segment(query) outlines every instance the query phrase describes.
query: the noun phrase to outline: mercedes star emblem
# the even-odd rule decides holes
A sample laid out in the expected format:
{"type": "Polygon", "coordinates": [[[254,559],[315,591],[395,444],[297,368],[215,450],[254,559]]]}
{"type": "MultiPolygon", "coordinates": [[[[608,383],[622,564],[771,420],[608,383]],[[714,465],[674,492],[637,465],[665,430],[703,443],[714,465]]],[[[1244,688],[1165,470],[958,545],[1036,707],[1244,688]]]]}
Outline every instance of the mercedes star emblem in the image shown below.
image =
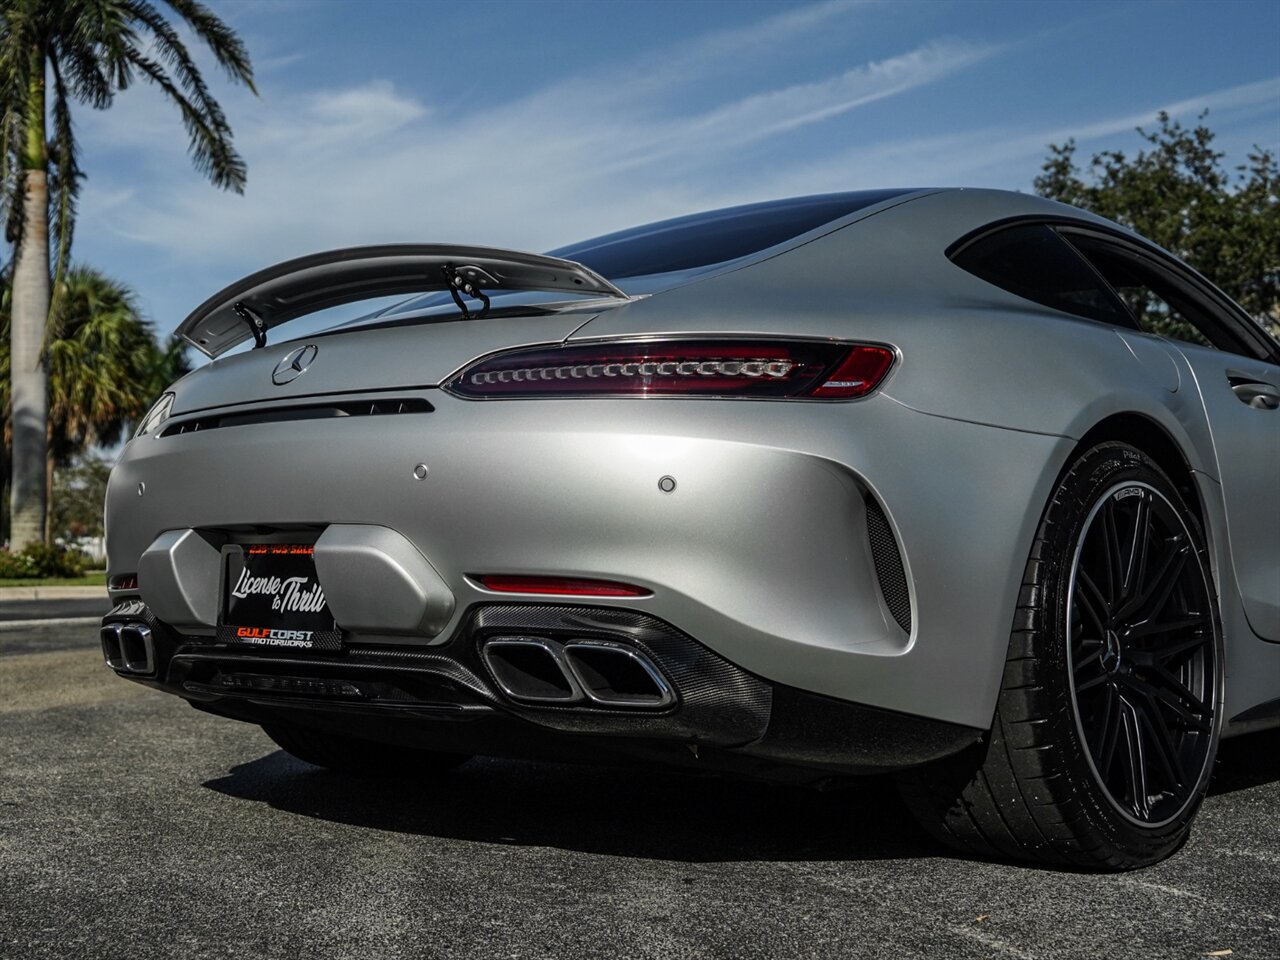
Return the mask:
{"type": "Polygon", "coordinates": [[[291,382],[303,374],[314,360],[319,351],[315,345],[305,345],[294,350],[287,354],[277,363],[272,374],[272,381],[277,385],[283,385],[291,382]]]}

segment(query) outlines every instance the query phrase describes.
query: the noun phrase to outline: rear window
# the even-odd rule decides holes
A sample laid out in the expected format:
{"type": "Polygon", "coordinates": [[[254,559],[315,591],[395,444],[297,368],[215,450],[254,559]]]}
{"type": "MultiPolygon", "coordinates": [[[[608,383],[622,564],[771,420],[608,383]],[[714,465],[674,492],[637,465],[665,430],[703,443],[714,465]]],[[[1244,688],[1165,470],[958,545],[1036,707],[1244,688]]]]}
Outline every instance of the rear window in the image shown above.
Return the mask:
{"type": "Polygon", "coordinates": [[[999,287],[1024,298],[1068,313],[1131,328],[1134,322],[1104,280],[1056,231],[1043,224],[1028,224],[999,230],[962,247],[952,258],[956,265],[999,287]]]}
{"type": "Polygon", "coordinates": [[[840,193],[766,202],[696,214],[633,228],[550,251],[550,255],[579,262],[612,280],[687,270],[733,260],[773,246],[859,210],[914,191],[899,189],[840,193]]]}

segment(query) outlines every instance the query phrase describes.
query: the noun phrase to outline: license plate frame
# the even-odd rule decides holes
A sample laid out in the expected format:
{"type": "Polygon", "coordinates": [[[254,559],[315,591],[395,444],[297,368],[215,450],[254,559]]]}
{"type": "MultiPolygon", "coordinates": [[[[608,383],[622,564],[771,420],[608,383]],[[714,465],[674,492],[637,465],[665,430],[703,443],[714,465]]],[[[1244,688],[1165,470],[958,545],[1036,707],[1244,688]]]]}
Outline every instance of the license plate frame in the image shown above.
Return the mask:
{"type": "Polygon", "coordinates": [[[316,572],[312,543],[231,543],[222,550],[222,588],[220,592],[217,637],[224,643],[293,652],[340,651],[343,646],[343,635],[330,611],[316,572]]]}

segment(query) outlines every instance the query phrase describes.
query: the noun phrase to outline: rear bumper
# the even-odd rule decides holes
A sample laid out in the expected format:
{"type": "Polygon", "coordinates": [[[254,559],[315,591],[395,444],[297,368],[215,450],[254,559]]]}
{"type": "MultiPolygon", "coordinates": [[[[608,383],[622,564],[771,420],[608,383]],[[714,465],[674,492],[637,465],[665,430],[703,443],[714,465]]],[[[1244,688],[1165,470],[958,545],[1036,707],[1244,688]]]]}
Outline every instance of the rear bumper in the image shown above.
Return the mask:
{"type": "MultiPolygon", "coordinates": [[[[340,526],[386,531],[417,556],[397,561],[409,587],[444,588],[453,602],[447,613],[414,621],[410,598],[387,577],[360,580],[355,565],[319,571],[326,591],[336,596],[351,577],[374,602],[351,633],[353,642],[421,651],[459,637],[471,609],[500,600],[470,578],[478,574],[527,574],[620,580],[649,588],[653,596],[609,602],[661,619],[750,675],[786,688],[974,729],[989,726],[1021,574],[1039,512],[1072,441],[920,415],[883,396],[853,405],[644,400],[468,402],[426,389],[433,413],[256,423],[129,442],[112,477],[106,507],[111,574],[141,572],[140,595],[158,609],[172,611],[172,588],[140,568],[140,559],[165,536],[191,530],[213,545],[289,529],[314,537],[340,526]],[[868,502],[880,505],[902,559],[911,628],[904,631],[881,584],[868,530],[868,502]],[[662,477],[675,478],[674,491],[660,489],[662,477]]],[[[211,633],[219,589],[217,565],[196,565],[180,584],[191,611],[177,626],[188,637],[211,633]]]]}
{"type": "Polygon", "coordinates": [[[202,711],[266,725],[288,723],[381,741],[450,752],[599,759],[614,753],[768,775],[798,768],[824,773],[868,773],[914,765],[955,752],[974,742],[982,731],[849,704],[809,694],[752,676],[657,618],[625,609],[563,605],[487,604],[469,609],[455,634],[429,651],[354,642],[341,652],[303,654],[241,646],[175,633],[138,601],[122,603],[104,619],[103,644],[108,663],[120,675],[184,698],[202,711]],[[484,651],[517,637],[557,646],[594,644],[628,652],[647,663],[669,697],[603,704],[581,696],[560,702],[531,702],[512,695],[484,651]],[[147,634],[147,661],[118,657],[120,632],[147,634]]]}

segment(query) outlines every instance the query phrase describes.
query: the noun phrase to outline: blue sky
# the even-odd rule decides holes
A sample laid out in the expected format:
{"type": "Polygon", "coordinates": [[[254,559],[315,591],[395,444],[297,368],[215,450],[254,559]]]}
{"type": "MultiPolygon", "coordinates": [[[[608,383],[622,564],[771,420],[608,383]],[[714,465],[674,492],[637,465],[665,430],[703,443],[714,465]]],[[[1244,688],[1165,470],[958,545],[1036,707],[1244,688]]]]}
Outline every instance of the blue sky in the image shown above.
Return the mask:
{"type": "Polygon", "coordinates": [[[541,250],[622,227],[703,209],[775,197],[884,186],[973,185],[1029,190],[1050,143],[1076,137],[1083,155],[1105,148],[1138,149],[1135,128],[1164,108],[1188,123],[1204,108],[1229,161],[1241,163],[1253,143],[1280,152],[1280,2],[944,2],[940,0],[836,0],[832,2],[392,2],[385,0],[217,0],[212,5],[243,36],[255,61],[260,96],[215,82],[250,170],[244,197],[216,191],[191,170],[178,114],[145,86],[131,88],[109,112],[76,111],[86,182],[73,255],[132,285],[157,329],[166,333],[213,290],[264,265],[316,250],[371,242],[452,241],[541,250]]]}

